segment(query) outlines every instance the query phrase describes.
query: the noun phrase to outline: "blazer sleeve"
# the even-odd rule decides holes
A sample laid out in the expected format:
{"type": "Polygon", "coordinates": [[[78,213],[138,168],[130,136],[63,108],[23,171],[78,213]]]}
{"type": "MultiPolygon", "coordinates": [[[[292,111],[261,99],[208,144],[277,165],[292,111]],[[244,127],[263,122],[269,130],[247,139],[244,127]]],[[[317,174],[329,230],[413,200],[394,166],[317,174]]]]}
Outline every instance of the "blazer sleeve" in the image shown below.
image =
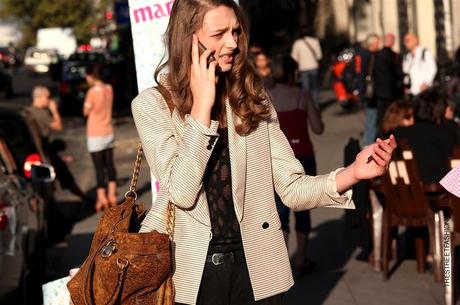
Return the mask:
{"type": "Polygon", "coordinates": [[[335,177],[340,168],[326,175],[310,176],[306,175],[300,162],[296,159],[292,149],[287,139],[281,130],[276,112],[270,101],[271,116],[268,122],[274,184],[275,190],[280,197],[283,203],[288,207],[296,211],[310,209],[318,207],[332,207],[350,209],[355,208],[352,198],[352,193],[351,189],[340,195],[337,191],[335,177]]]}
{"type": "Polygon", "coordinates": [[[218,122],[212,120],[210,128],[206,127],[186,114],[183,133],[180,139],[176,139],[173,129],[173,119],[166,103],[160,93],[153,87],[140,93],[132,102],[132,112],[134,120],[143,148],[147,161],[153,174],[159,181],[162,189],[166,188],[169,195],[169,200],[177,206],[184,209],[190,209],[194,206],[202,185],[203,176],[209,159],[214,148],[214,144],[218,136],[217,130],[218,122]]]}

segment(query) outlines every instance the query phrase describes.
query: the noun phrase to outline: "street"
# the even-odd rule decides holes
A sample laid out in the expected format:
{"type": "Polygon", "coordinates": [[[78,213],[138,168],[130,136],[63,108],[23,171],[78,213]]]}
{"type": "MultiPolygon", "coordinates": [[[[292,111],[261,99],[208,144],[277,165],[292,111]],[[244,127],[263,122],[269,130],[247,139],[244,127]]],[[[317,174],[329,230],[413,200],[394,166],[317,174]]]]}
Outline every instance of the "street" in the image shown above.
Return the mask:
{"type": "MultiPolygon", "coordinates": [[[[404,260],[396,269],[388,282],[383,282],[381,273],[375,273],[367,261],[358,258],[362,249],[357,246],[357,233],[346,229],[344,210],[323,208],[312,211],[312,220],[313,230],[310,236],[309,252],[313,260],[317,262],[317,269],[296,281],[295,285],[285,296],[285,305],[303,304],[314,305],[324,304],[329,305],[388,305],[392,304],[417,305],[443,304],[443,288],[441,283],[435,283],[431,272],[420,274],[416,273],[415,259],[404,260]]],[[[51,280],[66,276],[69,270],[81,264],[88,252],[92,236],[101,215],[92,213],[90,207],[86,207],[69,192],[59,189],[56,196],[58,208],[62,216],[59,231],[67,239],[50,247],[47,252],[47,279],[51,280]]],[[[337,103],[331,102],[333,95],[331,91],[326,90],[322,92],[323,118],[326,128],[324,134],[318,136],[311,133],[316,155],[319,175],[343,166],[343,149],[350,137],[360,138],[364,123],[364,111],[344,113],[337,103]]],[[[95,197],[96,181],[92,162],[86,148],[85,124],[82,118],[65,118],[64,123],[65,127],[63,132],[54,134],[55,137],[65,140],[68,148],[61,154],[69,157],[68,165],[80,187],[91,196],[95,197]]],[[[114,119],[116,140],[115,155],[115,162],[118,178],[118,199],[122,199],[129,186],[138,143],[137,133],[132,118],[126,116],[114,119]]],[[[14,77],[15,98],[0,102],[30,104],[30,90],[34,84],[43,84],[57,88],[47,76],[31,78],[21,69],[14,77]]],[[[139,202],[144,202],[148,208],[151,204],[151,198],[148,166],[144,158],[138,186],[139,202]]],[[[291,234],[289,244],[289,252],[295,254],[295,236],[291,234]]]]}

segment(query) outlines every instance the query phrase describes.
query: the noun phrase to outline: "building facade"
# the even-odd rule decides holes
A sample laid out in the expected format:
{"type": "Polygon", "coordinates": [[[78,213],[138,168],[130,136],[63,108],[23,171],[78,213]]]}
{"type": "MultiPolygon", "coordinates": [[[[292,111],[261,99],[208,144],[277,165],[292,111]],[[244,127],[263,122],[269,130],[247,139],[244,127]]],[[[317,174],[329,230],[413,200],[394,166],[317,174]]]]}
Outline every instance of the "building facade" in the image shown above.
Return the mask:
{"type": "Polygon", "coordinates": [[[319,4],[315,22],[318,34],[322,38],[327,40],[330,35],[347,37],[351,43],[363,41],[369,33],[374,33],[381,35],[388,33],[394,33],[397,38],[396,49],[401,50],[403,35],[408,32],[416,33],[419,37],[420,44],[432,51],[441,61],[452,55],[460,44],[460,0],[318,0],[319,4]]]}

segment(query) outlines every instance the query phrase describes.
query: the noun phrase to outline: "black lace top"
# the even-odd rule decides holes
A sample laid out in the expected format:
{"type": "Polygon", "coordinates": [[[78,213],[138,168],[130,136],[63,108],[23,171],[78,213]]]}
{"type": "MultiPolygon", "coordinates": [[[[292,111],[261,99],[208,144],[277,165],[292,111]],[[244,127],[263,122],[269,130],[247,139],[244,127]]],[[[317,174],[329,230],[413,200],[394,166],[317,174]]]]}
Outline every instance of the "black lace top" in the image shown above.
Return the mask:
{"type": "Polygon", "coordinates": [[[227,128],[218,130],[220,136],[217,141],[207,166],[204,177],[203,182],[208,202],[212,229],[213,236],[210,245],[210,253],[233,251],[242,249],[242,242],[239,224],[236,216],[232,195],[230,159],[228,141],[228,135],[227,128]]]}

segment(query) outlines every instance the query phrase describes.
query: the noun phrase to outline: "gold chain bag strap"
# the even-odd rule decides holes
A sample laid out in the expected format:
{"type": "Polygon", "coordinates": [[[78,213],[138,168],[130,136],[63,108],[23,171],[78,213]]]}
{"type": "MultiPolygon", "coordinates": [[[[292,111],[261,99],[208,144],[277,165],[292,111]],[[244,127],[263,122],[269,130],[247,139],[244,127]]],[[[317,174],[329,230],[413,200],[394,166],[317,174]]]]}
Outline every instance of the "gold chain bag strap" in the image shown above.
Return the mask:
{"type": "Polygon", "coordinates": [[[140,304],[147,305],[174,305],[174,288],[172,280],[171,243],[175,219],[175,212],[174,205],[170,202],[168,206],[166,235],[156,231],[145,233],[138,233],[142,222],[146,214],[143,205],[136,204],[137,197],[136,188],[139,175],[143,150],[139,144],[132,180],[129,190],[125,195],[124,202],[106,211],[100,220],[94,235],[88,257],[84,262],[77,274],[71,279],[67,285],[74,305],[113,305],[117,304],[130,305],[140,304]]]}

